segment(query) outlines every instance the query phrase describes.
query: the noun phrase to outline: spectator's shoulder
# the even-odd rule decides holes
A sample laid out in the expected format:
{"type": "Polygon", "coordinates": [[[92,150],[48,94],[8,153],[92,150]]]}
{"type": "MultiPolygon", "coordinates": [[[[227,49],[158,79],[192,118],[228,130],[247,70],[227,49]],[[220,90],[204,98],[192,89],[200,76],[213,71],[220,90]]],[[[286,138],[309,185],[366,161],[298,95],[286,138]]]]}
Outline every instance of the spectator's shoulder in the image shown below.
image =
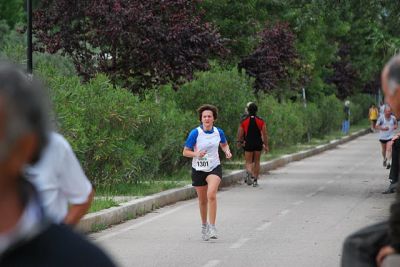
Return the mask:
{"type": "Polygon", "coordinates": [[[69,267],[73,266],[78,267],[90,266],[109,267],[114,267],[115,265],[109,257],[99,248],[84,237],[77,233],[72,231],[68,226],[50,224],[33,238],[21,241],[4,253],[0,261],[0,265],[11,266],[48,266],[69,267]]]}
{"type": "Polygon", "coordinates": [[[68,266],[102,266],[106,267],[111,266],[115,266],[107,255],[99,248],[88,240],[83,236],[71,230],[68,226],[58,225],[53,224],[43,234],[43,242],[47,242],[48,246],[52,251],[54,258],[58,259],[62,262],[69,263],[68,266]]]}

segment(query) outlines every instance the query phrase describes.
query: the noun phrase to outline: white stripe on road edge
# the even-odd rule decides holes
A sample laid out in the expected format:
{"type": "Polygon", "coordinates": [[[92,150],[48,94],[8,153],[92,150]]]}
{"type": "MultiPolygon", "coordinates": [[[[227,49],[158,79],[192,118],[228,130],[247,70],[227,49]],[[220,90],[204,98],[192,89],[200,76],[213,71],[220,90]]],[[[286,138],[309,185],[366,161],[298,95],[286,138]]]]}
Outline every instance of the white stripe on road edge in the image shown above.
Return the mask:
{"type": "Polygon", "coordinates": [[[218,265],[221,261],[219,260],[211,260],[204,265],[202,266],[205,267],[213,267],[218,265]]]}
{"type": "Polygon", "coordinates": [[[292,205],[296,205],[297,206],[305,202],[303,200],[299,200],[301,201],[293,202],[292,205]]]}
{"type": "Polygon", "coordinates": [[[334,180],[330,180],[326,183],[329,184],[335,183],[334,182],[334,180]]]}
{"type": "Polygon", "coordinates": [[[322,186],[318,188],[317,191],[323,191],[325,188],[325,186],[322,186]]]}
{"type": "Polygon", "coordinates": [[[270,222],[267,222],[257,228],[256,230],[261,231],[262,231],[269,227],[272,223],[273,222],[268,221],[270,222]]]}
{"type": "Polygon", "coordinates": [[[290,211],[291,210],[287,209],[282,211],[279,213],[279,216],[283,216],[289,213],[290,211]]]}
{"type": "Polygon", "coordinates": [[[132,230],[136,229],[146,224],[159,219],[166,216],[176,212],[177,211],[186,207],[196,204],[196,202],[192,202],[192,203],[185,204],[181,206],[175,208],[164,213],[160,214],[148,219],[130,226],[126,228],[120,229],[120,230],[109,233],[94,239],[96,241],[101,241],[115,236],[126,232],[132,230]]]}
{"type": "Polygon", "coordinates": [[[251,239],[249,238],[242,238],[237,241],[237,242],[230,246],[231,249],[235,249],[239,248],[248,241],[251,239]]]}

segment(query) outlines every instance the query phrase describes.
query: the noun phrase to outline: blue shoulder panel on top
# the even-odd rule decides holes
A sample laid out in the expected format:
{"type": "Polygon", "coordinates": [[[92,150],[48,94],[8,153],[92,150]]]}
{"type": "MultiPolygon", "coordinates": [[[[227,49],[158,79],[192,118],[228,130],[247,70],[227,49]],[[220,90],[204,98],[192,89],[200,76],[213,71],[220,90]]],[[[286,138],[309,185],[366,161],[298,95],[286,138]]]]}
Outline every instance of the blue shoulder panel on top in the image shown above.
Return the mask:
{"type": "Polygon", "coordinates": [[[192,130],[189,135],[185,143],[185,147],[192,149],[194,149],[194,145],[195,146],[198,135],[198,131],[196,127],[195,129],[192,130]]]}
{"type": "Polygon", "coordinates": [[[227,141],[223,130],[217,127],[216,127],[220,135],[221,141],[219,142],[223,144],[227,143],[227,141]]]}

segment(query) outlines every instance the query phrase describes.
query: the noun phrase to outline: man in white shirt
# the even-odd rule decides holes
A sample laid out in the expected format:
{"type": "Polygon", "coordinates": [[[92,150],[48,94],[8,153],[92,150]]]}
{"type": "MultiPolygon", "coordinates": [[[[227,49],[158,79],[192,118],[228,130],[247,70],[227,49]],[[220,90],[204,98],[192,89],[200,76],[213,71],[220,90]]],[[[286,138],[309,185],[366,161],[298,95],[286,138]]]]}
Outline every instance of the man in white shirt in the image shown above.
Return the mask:
{"type": "Polygon", "coordinates": [[[25,267],[54,266],[62,267],[81,266],[115,267],[115,265],[105,253],[90,242],[64,225],[52,223],[46,216],[40,201],[40,196],[34,186],[26,180],[24,166],[37,162],[48,140],[48,114],[45,108],[43,90],[42,86],[29,78],[25,73],[18,68],[7,63],[0,62],[0,212],[1,216],[0,223],[0,267],[11,266],[25,267]]]}
{"type": "Polygon", "coordinates": [[[29,181],[33,183],[39,192],[41,197],[46,214],[57,223],[63,223],[71,225],[76,225],[86,213],[89,208],[93,198],[93,191],[92,186],[81,167],[71,147],[66,139],[61,135],[55,132],[51,132],[48,136],[50,140],[42,153],[40,161],[34,165],[27,168],[26,173],[29,181]]]}

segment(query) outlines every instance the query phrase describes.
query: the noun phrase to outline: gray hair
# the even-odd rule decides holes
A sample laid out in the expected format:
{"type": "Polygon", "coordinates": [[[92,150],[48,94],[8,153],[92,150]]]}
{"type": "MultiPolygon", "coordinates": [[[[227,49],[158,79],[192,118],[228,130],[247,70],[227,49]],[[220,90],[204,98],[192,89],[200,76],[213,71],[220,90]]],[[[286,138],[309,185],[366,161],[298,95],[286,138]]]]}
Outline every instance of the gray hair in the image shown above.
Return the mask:
{"type": "Polygon", "coordinates": [[[47,105],[48,103],[43,85],[36,80],[29,76],[23,71],[15,65],[5,62],[0,62],[0,97],[3,107],[2,112],[4,112],[4,137],[0,144],[0,156],[3,160],[11,148],[19,138],[28,133],[34,133],[38,138],[38,148],[31,163],[35,162],[39,159],[40,153],[47,143],[47,139],[49,127],[49,121],[47,105]]]}
{"type": "Polygon", "coordinates": [[[398,54],[391,58],[389,62],[387,63],[388,71],[388,84],[389,90],[393,93],[400,85],[400,55],[398,54]]]}

